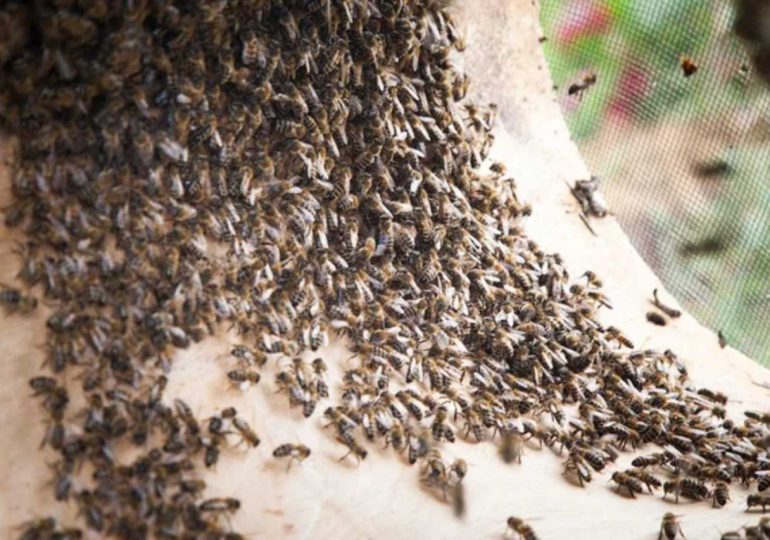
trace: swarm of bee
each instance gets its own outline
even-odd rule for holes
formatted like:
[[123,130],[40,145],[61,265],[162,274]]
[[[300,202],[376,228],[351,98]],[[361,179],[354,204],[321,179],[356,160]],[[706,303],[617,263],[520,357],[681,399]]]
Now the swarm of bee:
[[[620,330],[597,323],[596,311],[609,303],[592,271],[572,281],[559,256],[546,253],[523,233],[521,221],[532,209],[520,201],[503,165],[484,163],[494,139],[495,109],[467,102],[468,78],[454,68],[451,55],[465,44],[441,2],[390,0],[252,0],[209,2],[62,0],[7,4],[0,12],[0,24],[14,31],[0,35],[0,124],[19,141],[12,206],[4,210],[7,226],[22,228],[20,281],[41,291],[54,310],[47,322],[46,371],[29,382],[46,415],[45,444],[59,454],[53,468],[55,499],[74,502],[87,529],[119,538],[238,538],[228,522],[241,503],[230,497],[206,498],[200,467],[215,467],[223,447],[260,445],[260,435],[232,407],[200,420],[185,402],[164,397],[175,352],[231,326],[242,336],[223,377],[242,390],[273,384],[306,417],[322,414],[345,459],[366,460],[370,442],[378,440],[420,468],[422,484],[464,512],[464,460],[444,461],[439,448],[459,440],[499,440],[504,461],[521,463],[524,446],[545,446],[566,458],[564,474],[583,486],[625,451],[653,443],[659,451],[635,459],[632,470],[612,473],[619,492],[632,497],[663,489],[664,495],[726,504],[728,483],[759,484],[770,466],[764,442],[770,434],[770,415],[752,413],[741,423],[726,419],[724,395],[689,385],[686,367],[672,351],[637,350]],[[327,343],[331,334],[341,337],[358,358],[339,381],[328,381],[324,359],[304,360]],[[8,287],[1,296],[8,313],[25,314],[38,305],[33,295]],[[274,456],[290,464],[312,456],[309,447],[292,443],[275,448]],[[55,521],[30,522],[25,538],[52,538]],[[113,452],[126,442],[136,447],[133,462],[119,465]],[[519,521],[508,524],[520,537],[535,538]],[[764,510],[764,494],[749,505]],[[330,387],[342,397],[328,403]]]

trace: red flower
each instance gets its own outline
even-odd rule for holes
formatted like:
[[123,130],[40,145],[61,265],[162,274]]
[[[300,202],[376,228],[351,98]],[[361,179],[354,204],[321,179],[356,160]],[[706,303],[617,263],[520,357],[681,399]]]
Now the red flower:
[[556,37],[559,42],[564,44],[568,44],[584,36],[600,33],[610,24],[610,14],[605,6],[601,6],[591,0],[574,0],[564,10],[565,20],[558,25],[556,31]]

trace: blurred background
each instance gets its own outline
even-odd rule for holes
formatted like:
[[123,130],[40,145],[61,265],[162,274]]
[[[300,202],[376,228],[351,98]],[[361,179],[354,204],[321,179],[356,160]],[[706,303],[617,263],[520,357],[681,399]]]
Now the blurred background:
[[613,212],[635,247],[682,305],[705,325],[722,332],[728,344],[770,366],[770,115],[770,91],[757,76],[746,45],[734,34],[735,6],[728,0],[541,0],[541,19],[546,38],[544,46],[563,111],[574,138],[591,170],[602,179],[601,187]]

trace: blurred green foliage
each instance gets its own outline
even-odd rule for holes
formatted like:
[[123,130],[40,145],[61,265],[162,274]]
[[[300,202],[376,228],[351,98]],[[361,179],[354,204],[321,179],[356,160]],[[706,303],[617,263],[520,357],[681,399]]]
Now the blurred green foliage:
[[[709,90],[719,83],[725,90],[728,98],[735,98],[734,93],[742,94],[747,87],[740,80],[726,81],[722,70],[700,70],[696,76],[684,78],[680,66],[682,56],[692,57],[703,68],[717,52],[710,48],[716,35],[732,24],[731,4],[725,0],[657,0],[651,1],[621,0],[542,0],[542,23],[547,40],[544,46],[555,83],[562,91],[588,71],[598,74],[598,83],[574,103],[568,103],[568,121],[574,137],[580,138],[592,135],[600,126],[606,115],[633,121],[653,121],[666,114],[701,114],[713,107],[713,93]],[[745,55],[739,46],[730,50],[720,50],[718,55],[731,54],[737,59]]]
[[[730,344],[770,366],[770,188],[767,181],[770,160],[770,91],[755,79],[746,50],[731,31],[734,18],[733,3],[729,0],[541,0],[541,22],[546,38],[545,53],[571,133],[580,145],[598,133],[612,134],[601,139],[618,141],[610,152],[603,152],[602,170],[595,170],[608,183],[629,181],[616,171],[634,169],[693,189],[678,205],[651,196],[638,201],[637,214],[644,214],[644,220],[618,218],[634,244],[645,254],[644,244],[654,244],[656,252],[648,260],[671,292],[705,325],[722,330]],[[717,178],[706,179],[693,174],[693,166],[683,155],[675,170],[661,170],[653,163],[626,164],[650,155],[624,143],[624,133],[663,123],[692,126],[692,145],[714,140],[714,133],[725,133],[713,149],[712,159],[727,163],[730,172]],[[597,83],[579,96],[567,96],[567,88],[590,72],[597,75]],[[684,56],[692,58],[699,68],[695,74],[685,78],[680,65]],[[683,146],[655,140],[649,144],[664,153]]]

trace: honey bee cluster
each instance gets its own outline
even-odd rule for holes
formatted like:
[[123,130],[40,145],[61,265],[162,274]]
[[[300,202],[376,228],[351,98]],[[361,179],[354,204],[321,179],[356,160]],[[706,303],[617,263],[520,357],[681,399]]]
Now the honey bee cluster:
[[[726,503],[731,481],[764,488],[770,416],[752,413],[742,424],[726,419],[724,395],[690,386],[684,365],[673,352],[639,351],[620,330],[597,323],[596,311],[609,303],[592,271],[572,280],[558,255],[548,254],[523,233],[521,220],[530,213],[501,164],[484,163],[494,139],[495,110],[465,101],[469,80],[453,66],[452,55],[466,46],[440,1],[348,0],[207,2],[60,0],[7,4],[0,12],[0,26],[14,29],[0,38],[0,122],[20,142],[11,205],[6,211],[6,224],[23,229],[21,281],[40,289],[54,309],[47,322],[46,370],[29,382],[47,417],[45,444],[59,454],[53,467],[56,500],[73,501],[88,529],[122,538],[238,538],[228,524],[241,502],[227,497],[205,499],[199,467],[213,467],[227,445],[259,446],[261,437],[232,407],[199,421],[185,402],[164,397],[174,353],[230,325],[241,335],[224,378],[244,390],[270,380],[305,417],[322,416],[350,459],[366,460],[368,442],[378,440],[421,468],[421,483],[464,513],[464,460],[444,460],[440,448],[458,441],[501,440],[501,454],[506,462],[521,462],[525,445],[544,445],[566,458],[564,474],[583,486],[625,451],[654,443],[660,451],[635,459],[634,468],[611,477],[630,497],[662,488],[665,495]],[[306,361],[302,354],[322,348],[335,333],[359,358],[338,381],[328,380],[325,360]],[[24,313],[36,308],[34,297],[10,288],[1,298],[9,312]],[[289,464],[312,456],[307,446],[287,442],[272,453]],[[53,538],[54,522],[28,523],[29,538]],[[118,444],[134,445],[136,457],[128,464],[115,459]],[[508,524],[520,537],[535,538],[521,520]],[[329,401],[330,387],[342,395],[334,404]],[[267,412],[256,427],[270,427]]]

